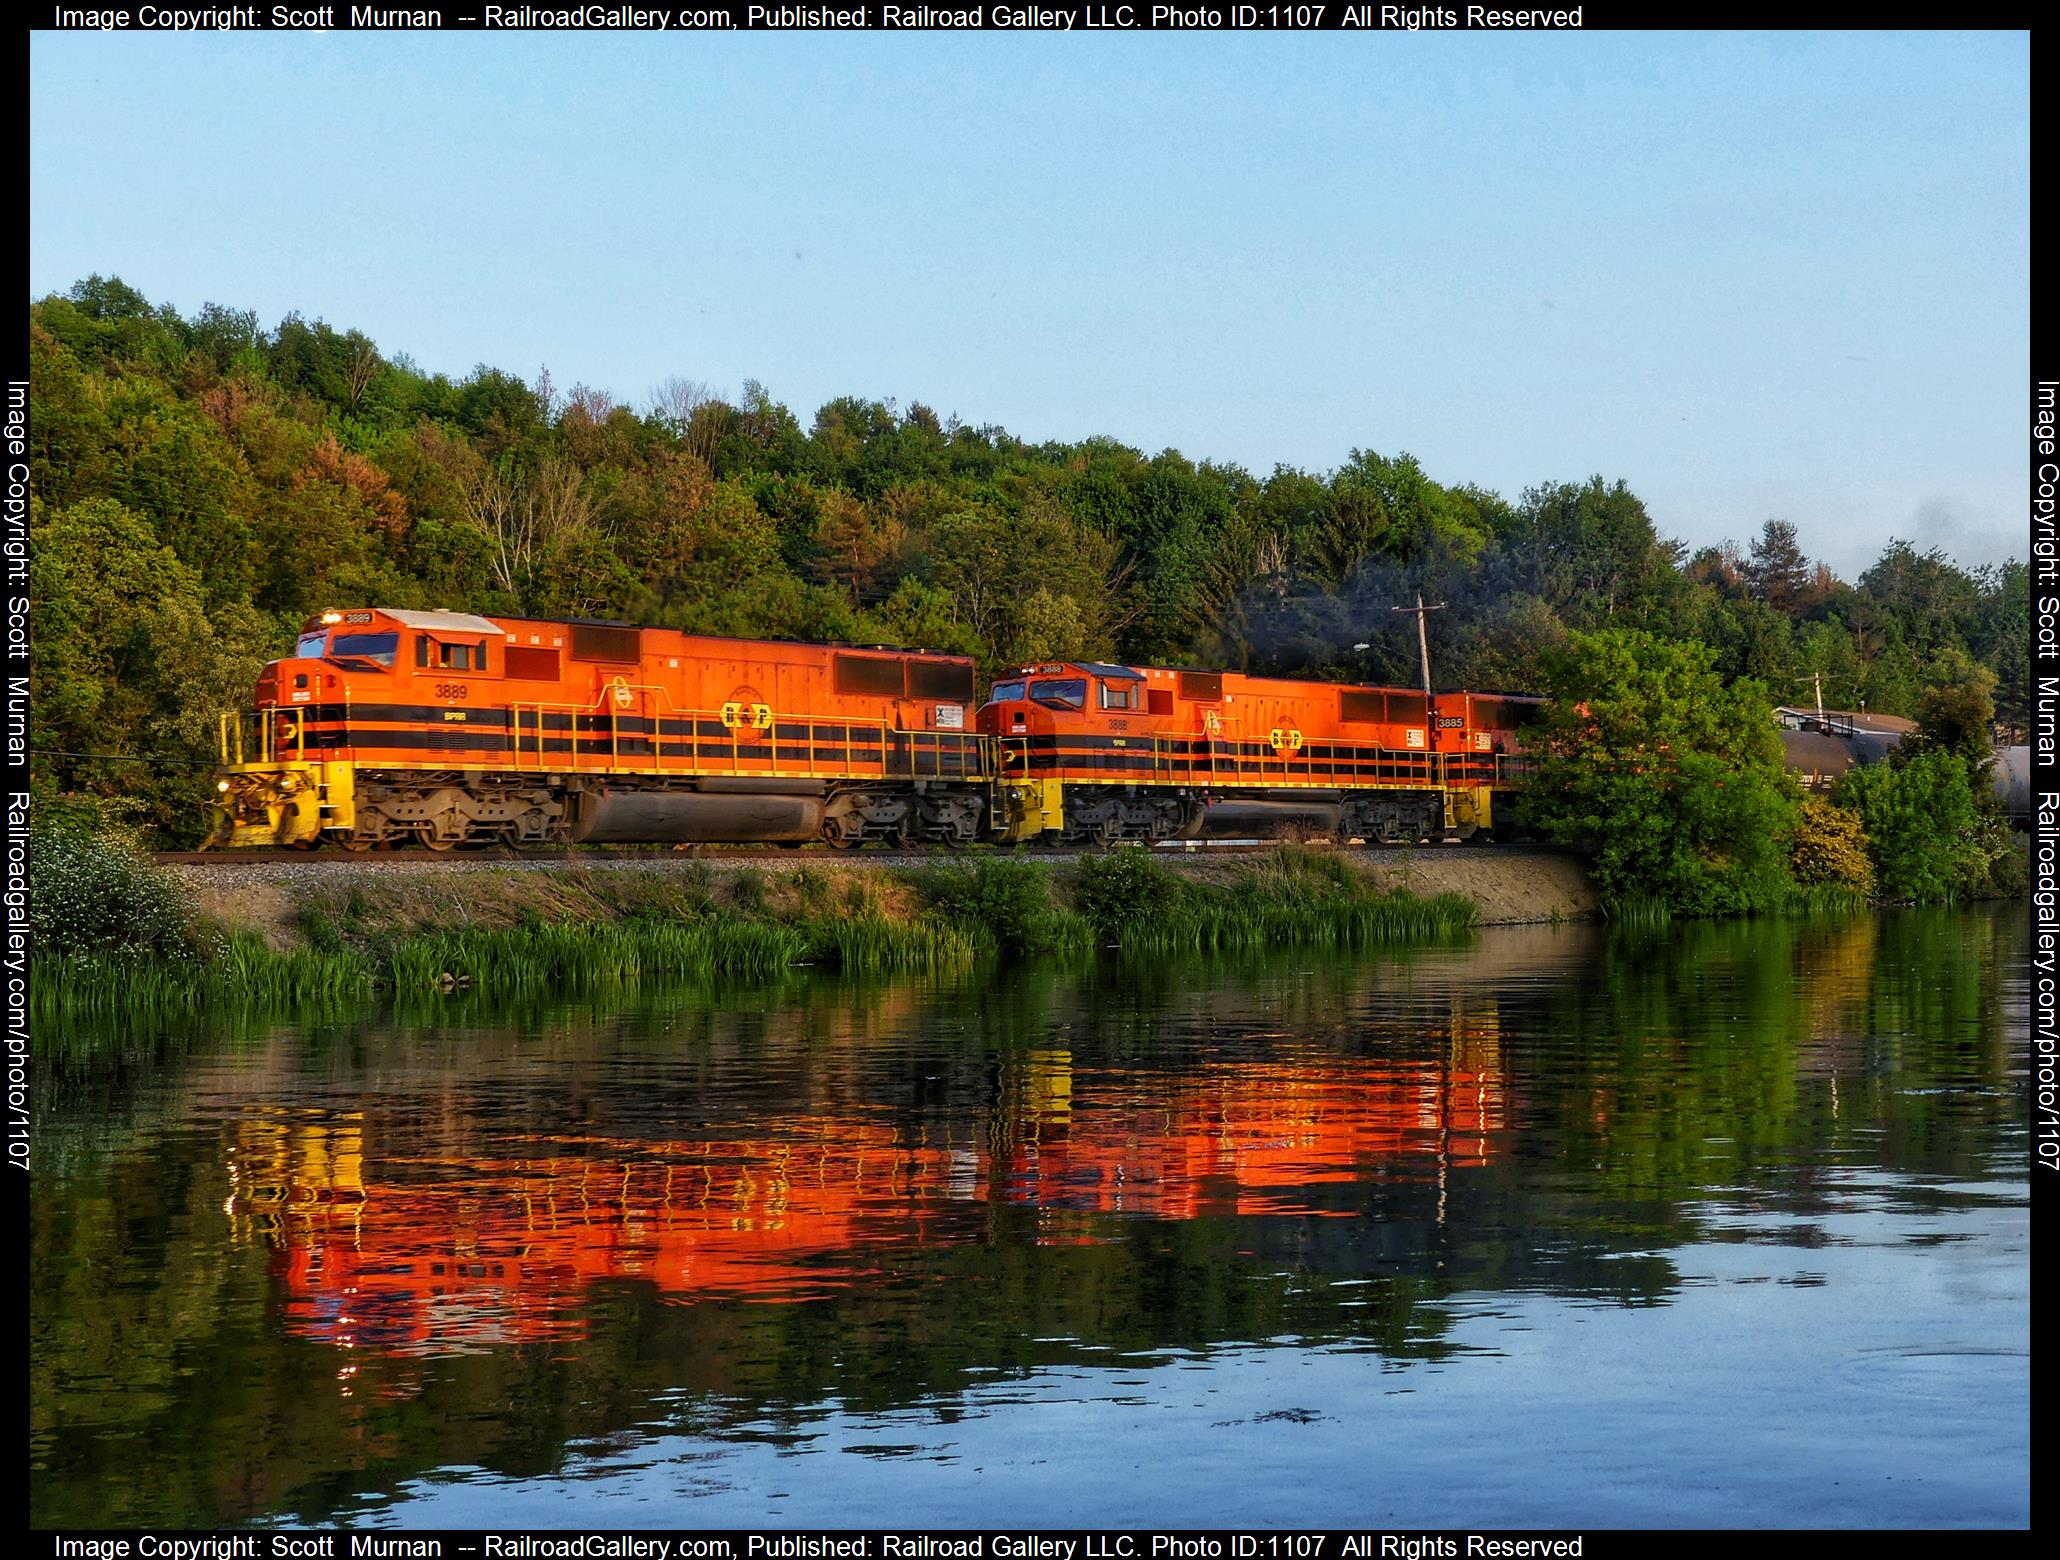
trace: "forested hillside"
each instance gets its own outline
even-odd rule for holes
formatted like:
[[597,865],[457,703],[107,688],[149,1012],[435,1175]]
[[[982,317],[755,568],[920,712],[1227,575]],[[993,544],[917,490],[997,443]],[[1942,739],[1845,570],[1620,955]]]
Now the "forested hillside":
[[680,377],[637,400],[482,366],[460,379],[425,372],[357,332],[291,316],[266,330],[252,313],[211,305],[189,318],[99,276],[31,306],[36,778],[43,792],[102,797],[173,839],[198,833],[218,711],[241,704],[262,662],[286,651],[303,616],[335,605],[374,604],[622,618],[715,633],[918,645],[973,653],[985,669],[1063,654],[1413,683],[1414,623],[1387,610],[1417,592],[1451,605],[1432,622],[1439,684],[1524,689],[1569,630],[1611,626],[1706,642],[1724,677],[1757,676],[1778,696],[1802,697],[1802,678],[1821,670],[1827,704],[1914,715],[1928,687],[1995,683],[1997,713],[2022,719],[2029,599],[2023,565],[1968,570],[1897,541],[1850,584],[1802,556],[1789,523],[1767,520],[1750,546],[1684,551],[1621,481],[1544,481],[1515,499],[1431,479],[1409,456],[1356,451],[1328,474],[1278,467],[1264,476],[1166,451],[1150,456],[1110,438],[1039,444],[912,403],[842,397],[803,422],[756,383],[730,398]]

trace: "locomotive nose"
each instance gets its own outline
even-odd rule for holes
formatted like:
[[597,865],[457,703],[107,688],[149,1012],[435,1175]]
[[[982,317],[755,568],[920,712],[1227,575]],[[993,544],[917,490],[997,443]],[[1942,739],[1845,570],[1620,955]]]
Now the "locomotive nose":
[[1002,701],[985,704],[980,710],[977,719],[979,731],[991,735],[1021,734],[1027,729],[1030,704],[1020,701]]
[[260,706],[271,704],[285,706],[318,702],[326,688],[332,691],[340,686],[340,678],[319,660],[287,658],[269,664],[261,674],[256,687],[255,703]]

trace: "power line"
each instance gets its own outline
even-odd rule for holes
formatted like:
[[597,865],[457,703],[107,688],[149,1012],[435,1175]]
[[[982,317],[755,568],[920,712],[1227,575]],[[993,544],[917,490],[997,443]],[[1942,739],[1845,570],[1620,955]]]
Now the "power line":
[[103,761],[146,763],[176,766],[214,768],[216,761],[143,755],[110,754],[39,748],[30,748],[32,756],[56,756]]

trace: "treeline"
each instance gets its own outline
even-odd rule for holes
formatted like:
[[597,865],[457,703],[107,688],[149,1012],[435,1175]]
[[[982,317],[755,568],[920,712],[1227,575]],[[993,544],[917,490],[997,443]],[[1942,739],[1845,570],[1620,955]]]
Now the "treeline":
[[1990,673],[1926,691],[1915,730],[1884,761],[1853,768],[1827,796],[1805,792],[1787,767],[1766,688],[1753,677],[1721,678],[1710,646],[1631,629],[1576,631],[1542,657],[1540,689],[1549,699],[1542,721],[1527,737],[1531,768],[1516,809],[1529,828],[1591,852],[1590,871],[1612,918],[1644,920],[1854,908],[1877,899],[1925,902],[2020,896],[2026,891],[2028,856],[2010,832],[1991,792]]
[[620,618],[715,633],[924,646],[972,653],[986,670],[1061,655],[1220,665],[1324,677],[1413,682],[1414,632],[1387,610],[1420,590],[1451,605],[1436,621],[1435,662],[1442,686],[1537,687],[1541,657],[1579,629],[1632,628],[1708,644],[1723,677],[1755,676],[1782,697],[1821,671],[1827,704],[1914,715],[1929,689],[1982,683],[2004,719],[2022,719],[2030,593],[2022,564],[1969,571],[1897,541],[1853,584],[1804,557],[1789,524],[1770,520],[1750,546],[1686,550],[1661,538],[1640,500],[1620,481],[1547,482],[1512,502],[1474,486],[1441,486],[1408,457],[1358,452],[1325,475],[1278,467],[1267,475],[1100,439],[1038,444],[914,404],[840,397],[806,425],[755,383],[732,398],[675,378],[633,407],[601,391],[481,366],[457,381],[382,352],[363,334],[292,315],[266,330],[252,313],[208,304],[190,318],[97,275],[31,306],[36,783],[47,794],[112,798],[167,838],[193,837],[218,711],[241,704],[262,662],[283,652],[307,613],[351,603]]

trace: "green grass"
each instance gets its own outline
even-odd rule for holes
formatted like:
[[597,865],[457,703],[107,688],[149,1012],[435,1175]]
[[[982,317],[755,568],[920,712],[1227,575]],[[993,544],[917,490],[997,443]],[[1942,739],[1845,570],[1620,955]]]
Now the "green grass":
[[708,975],[763,981],[804,960],[809,944],[805,933],[777,923],[730,920],[675,922],[639,919],[614,922],[533,923],[501,928],[469,927],[399,936],[382,948],[382,985],[400,995],[468,988],[494,994],[524,993],[545,988],[573,992],[661,975]]
[[1125,953],[1158,955],[1299,946],[1352,948],[1446,939],[1472,929],[1478,912],[1471,901],[1453,894],[1430,898],[1378,889],[1368,875],[1337,852],[1288,844],[1247,867],[1225,886],[1210,885],[1176,876],[1144,852],[1118,852],[1103,861],[1087,860],[1080,866],[1079,901],[1104,943]]
[[1477,914],[1472,902],[1454,894],[1425,898],[1403,893],[1302,900],[1268,898],[1263,892],[1233,889],[1217,897],[1196,892],[1181,896],[1152,920],[1125,927],[1114,944],[1126,954],[1170,954],[1297,946],[1354,948],[1442,940],[1472,929]]
[[815,962],[831,965],[844,972],[861,974],[923,972],[971,968],[981,953],[975,938],[958,924],[932,920],[899,922],[869,915],[818,922],[811,928],[810,946]]
[[[1761,913],[1784,918],[1840,917],[1867,912],[1879,903],[1864,891],[1845,884],[1820,884],[1806,887],[1790,885],[1775,908]],[[1662,931],[1681,918],[1662,897],[1640,894],[1608,896],[1603,902],[1604,916],[1611,925],[1633,932]]]
[[372,998],[379,982],[376,961],[356,951],[274,950],[252,933],[227,938],[206,957],[177,961],[117,956],[38,956],[31,965],[30,1015],[40,1038],[79,1025],[143,1025],[204,1009],[230,1007],[275,1009],[342,1006]]
[[380,936],[361,949],[331,931],[305,949],[278,950],[248,932],[222,939],[207,958],[176,962],[136,956],[51,956],[34,960],[30,1012],[38,1034],[57,1038],[84,1026],[104,1030],[220,1009],[299,1012],[311,1007],[339,1009],[387,994],[404,1001],[462,991],[494,997],[578,994],[660,978],[722,979],[747,983],[769,983],[797,966],[815,965],[855,975],[969,969],[979,956],[976,941],[961,928],[942,921],[892,922],[875,915],[812,918],[799,924],[739,919],[532,922],[509,927],[466,927]]
[[1605,919],[1612,924],[1632,930],[1656,930],[1666,928],[1674,919],[1672,907],[1662,897],[1645,894],[1624,894],[1604,897],[1602,906]]
[[1807,887],[1795,887],[1790,893],[1781,913],[1786,916],[1807,917],[1825,916],[1840,917],[1871,911],[1877,902],[1866,892],[1845,884],[1819,884]]

